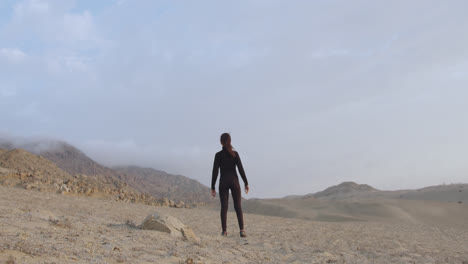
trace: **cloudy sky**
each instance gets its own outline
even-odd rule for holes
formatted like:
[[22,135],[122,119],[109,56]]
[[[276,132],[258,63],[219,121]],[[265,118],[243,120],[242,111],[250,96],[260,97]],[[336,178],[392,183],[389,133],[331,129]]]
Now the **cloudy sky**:
[[233,145],[241,155],[251,188],[248,197],[274,197],[315,192],[343,181],[366,183],[381,189],[417,188],[442,183],[468,182],[468,1],[411,0],[379,1],[318,0],[314,1],[266,0],[234,1],[28,0],[23,1],[1,0],[0,8],[0,134],[16,137],[44,137],[68,141],[104,165],[131,164],[147,166],[191,177],[209,186],[214,155],[220,148],[219,137],[222,132],[231,132]]

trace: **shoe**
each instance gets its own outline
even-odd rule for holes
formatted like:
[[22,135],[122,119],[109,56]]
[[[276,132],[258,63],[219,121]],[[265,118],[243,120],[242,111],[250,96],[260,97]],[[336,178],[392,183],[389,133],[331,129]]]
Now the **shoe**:
[[240,237],[247,237],[246,232],[244,231],[240,231]]
[[221,233],[221,235],[227,237],[227,232],[225,231]]

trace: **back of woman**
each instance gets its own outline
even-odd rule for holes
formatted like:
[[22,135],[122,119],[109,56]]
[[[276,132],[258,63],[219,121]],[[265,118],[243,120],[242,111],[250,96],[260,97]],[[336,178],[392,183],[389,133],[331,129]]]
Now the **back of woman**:
[[230,189],[233,199],[236,213],[240,230],[240,237],[247,237],[244,228],[243,215],[241,207],[241,191],[236,170],[236,165],[245,185],[245,192],[248,193],[249,189],[248,182],[242,164],[239,153],[233,150],[231,143],[231,136],[227,133],[222,133],[220,140],[223,147],[221,151],[217,152],[215,156],[213,168],[211,190],[213,197],[216,196],[215,186],[219,170],[221,170],[221,174],[219,188],[221,207],[221,213],[222,235],[227,236],[226,228],[229,193]]

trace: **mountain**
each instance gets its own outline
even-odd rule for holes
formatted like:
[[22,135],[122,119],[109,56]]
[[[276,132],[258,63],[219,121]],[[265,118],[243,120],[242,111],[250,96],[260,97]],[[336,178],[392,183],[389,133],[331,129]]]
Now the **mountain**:
[[63,141],[45,140],[31,140],[18,143],[0,139],[0,148],[2,147],[8,149],[17,148],[21,148],[37,155],[40,155],[53,162],[60,168],[72,175],[80,174],[91,175],[101,175],[111,177],[118,177],[117,173],[111,169],[96,162],[89,157],[77,148]]
[[76,195],[83,195],[97,197],[106,197],[117,200],[150,204],[157,204],[156,199],[146,194],[136,191],[125,183],[105,176],[91,177],[82,174],[73,176],[59,168],[55,164],[44,157],[35,155],[23,149],[16,149],[10,150],[0,149],[0,183],[5,186],[11,186],[22,187],[28,189],[36,189],[43,192],[58,192],[63,194]]
[[25,174],[42,175],[61,179],[66,180],[74,178],[71,175],[59,168],[53,163],[47,159],[41,156],[37,156],[22,149],[16,149],[10,150],[0,149],[0,167],[7,168],[15,171],[19,174]]
[[202,184],[197,181],[184,176],[168,174],[168,173],[150,168],[143,168],[135,166],[121,166],[113,168],[128,184],[136,189],[149,194],[162,196],[174,200],[179,200],[190,201],[198,203],[211,203],[214,201],[210,193],[210,188]]
[[177,201],[183,201],[186,203],[208,203],[213,202],[209,187],[203,185],[197,181],[181,175],[175,175],[149,168],[142,168],[134,166],[125,166],[113,168],[106,167],[91,159],[87,155],[77,148],[63,141],[47,140],[24,140],[17,142],[0,138],[0,148],[12,149],[20,147],[45,158],[53,162],[61,169],[72,175],[80,175],[82,174],[95,177],[104,177],[111,182],[124,182],[137,191],[143,193],[147,193],[157,198],[166,198]]

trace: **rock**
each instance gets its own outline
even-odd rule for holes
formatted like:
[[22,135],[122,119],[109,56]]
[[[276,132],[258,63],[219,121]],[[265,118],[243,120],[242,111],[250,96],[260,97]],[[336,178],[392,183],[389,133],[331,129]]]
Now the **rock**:
[[185,225],[178,219],[169,215],[163,214],[157,212],[148,216],[143,222],[140,227],[141,229],[150,230],[154,230],[168,233],[172,236],[179,237],[183,237],[184,239],[197,241],[199,240],[191,229]]
[[36,187],[30,184],[27,184],[25,187],[26,190],[32,190],[30,189],[34,188]]
[[162,206],[166,206],[166,207],[170,205],[168,198],[165,198],[161,199],[161,204]]
[[91,188],[87,188],[84,190],[84,194],[86,195],[90,195],[92,193],[92,189]]
[[174,207],[175,206],[175,202],[173,200],[169,200],[169,205],[170,207]]
[[60,191],[64,192],[68,192],[71,190],[66,186],[68,185],[62,184],[60,187]]
[[5,180],[1,183],[5,186],[10,186],[11,184],[12,183],[8,180]]
[[187,258],[185,262],[185,264],[193,264],[193,259],[191,258]]
[[199,242],[200,240],[195,234],[191,228],[190,227],[186,227],[181,230],[184,240]]
[[179,208],[184,208],[185,207],[185,203],[182,201],[181,201],[174,206],[174,207]]

